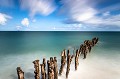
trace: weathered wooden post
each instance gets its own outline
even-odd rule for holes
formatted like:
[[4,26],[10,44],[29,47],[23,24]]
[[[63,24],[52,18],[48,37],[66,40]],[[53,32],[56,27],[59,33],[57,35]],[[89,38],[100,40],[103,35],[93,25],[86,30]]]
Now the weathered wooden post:
[[17,69],[18,79],[24,79],[24,73],[20,67],[17,67],[16,71]]
[[70,52],[68,49],[67,54],[67,65],[66,74],[66,78],[68,78],[68,76],[70,69],[70,65],[74,56],[73,54],[71,57]]
[[49,67],[48,71],[49,75],[48,73],[48,79],[54,79],[54,62],[52,57],[51,56],[49,63],[48,61]]
[[79,53],[80,55],[83,54],[83,44],[80,45]]
[[50,68],[49,77],[49,79],[54,79],[54,73],[53,69]]
[[48,79],[54,79],[54,69],[53,71],[54,67],[53,59],[54,58],[50,57],[50,60],[47,61],[48,67]]
[[66,74],[66,78],[68,78],[68,76],[70,69],[70,59],[71,57],[69,53],[69,51],[68,49],[67,56],[67,67]]
[[79,56],[79,50],[77,48],[75,56],[75,70],[77,70],[77,66],[79,65],[79,60],[78,62]]
[[46,72],[46,60],[47,59],[43,58],[43,62],[45,75],[45,79],[46,79],[46,75],[47,77]]
[[47,59],[43,58],[44,69],[46,70],[46,60]]
[[37,60],[33,61],[33,62],[35,70],[34,72],[35,74],[35,79],[40,79],[40,72],[39,68],[40,64],[39,66],[39,60]]
[[56,57],[54,57],[54,79],[58,79],[58,72],[57,61]]
[[50,57],[50,62],[53,62],[53,57]]
[[95,37],[92,39],[93,47],[96,43],[97,45],[98,40],[98,39],[99,38]]
[[97,44],[98,40],[98,38],[96,36],[94,39],[94,44]]
[[50,62],[51,61],[47,60],[47,71],[48,79],[50,79]]
[[51,79],[54,79],[54,74],[55,74],[53,69],[51,69],[51,73],[52,77]]
[[88,45],[89,54],[91,52],[91,48],[92,48],[90,40],[89,39],[88,43],[87,47]]
[[66,63],[66,50],[65,50],[61,52],[61,67],[60,65],[59,75],[62,75],[63,69]]
[[54,69],[54,60],[50,61],[50,67],[53,71]]
[[83,50],[84,58],[82,59],[86,59],[87,54],[86,45],[84,43]]
[[46,77],[45,69],[44,68],[44,64],[40,64],[41,66],[41,73],[42,79],[45,79]]

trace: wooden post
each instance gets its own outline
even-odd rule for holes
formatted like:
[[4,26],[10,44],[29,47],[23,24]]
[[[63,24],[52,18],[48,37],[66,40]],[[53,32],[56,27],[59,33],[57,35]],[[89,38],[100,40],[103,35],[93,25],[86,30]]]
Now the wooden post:
[[47,59],[43,58],[44,69],[46,70],[46,60]]
[[82,59],[86,59],[87,54],[86,45],[84,43],[83,50],[84,58]]
[[53,57],[50,57],[49,67],[47,68],[49,68],[48,70],[49,76],[48,74],[48,79],[54,79],[54,64]]
[[68,49],[67,54],[67,65],[66,74],[66,78],[68,78],[68,76],[70,69],[70,65],[74,56],[73,54],[71,57],[70,52]]
[[18,79],[24,79],[24,73],[20,67],[17,67],[16,71],[17,69]]
[[93,37],[94,43],[95,44],[97,44],[98,40],[98,38],[96,36],[94,39]]
[[46,77],[45,69],[44,68],[44,64],[40,64],[41,66],[41,73],[42,79],[45,79]]
[[39,66],[39,60],[37,60],[33,61],[33,62],[35,70],[34,72],[35,74],[35,79],[40,79],[40,72],[39,68],[40,64]]
[[47,71],[48,79],[50,79],[50,62],[51,61],[47,60]]
[[79,56],[79,50],[77,48],[75,56],[75,70],[77,70],[77,66],[79,65],[79,60],[78,62]]
[[50,57],[50,62],[53,62],[53,57]]
[[54,57],[54,79],[58,79],[58,72],[57,61],[56,57]]
[[62,53],[61,51],[61,64],[59,72],[59,75],[62,75],[63,69],[66,63],[66,51],[65,49]]
[[98,39],[99,38],[95,37],[92,39],[93,47],[96,43],[97,45],[98,40]]
[[79,53],[80,55],[83,54],[83,44],[80,45]]
[[54,79],[54,71],[51,67],[50,69],[49,75],[49,79]]
[[43,58],[43,62],[45,75],[45,79],[46,79],[46,75],[47,77],[46,72],[46,60],[47,59]]
[[91,51],[91,47],[92,49],[91,42],[89,39],[88,43],[87,47],[88,45],[89,54]]

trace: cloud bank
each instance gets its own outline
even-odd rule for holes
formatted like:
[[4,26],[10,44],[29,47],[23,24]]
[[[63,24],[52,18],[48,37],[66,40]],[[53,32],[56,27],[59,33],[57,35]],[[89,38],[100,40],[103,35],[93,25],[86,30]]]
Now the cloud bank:
[[28,9],[30,13],[31,18],[32,17],[36,15],[36,14],[40,14],[46,16],[52,13],[56,8],[54,2],[54,0],[21,0],[21,8],[24,9]]
[[67,14],[67,20],[66,18],[63,22],[66,24],[82,24],[94,26],[101,26],[99,25],[108,26],[116,26],[120,27],[120,14],[112,14],[112,11],[119,10],[120,10],[120,5],[116,4],[112,5],[108,7],[104,7],[104,8],[97,10],[99,9],[95,8],[95,5],[97,5],[100,3],[95,3],[94,0],[62,0],[61,3],[63,4],[61,8],[61,9],[63,12],[63,13]]

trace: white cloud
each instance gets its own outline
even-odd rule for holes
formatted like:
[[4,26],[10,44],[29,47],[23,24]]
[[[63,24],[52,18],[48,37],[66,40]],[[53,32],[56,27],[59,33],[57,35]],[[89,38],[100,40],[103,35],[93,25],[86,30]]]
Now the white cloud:
[[[100,10],[96,9],[94,5],[90,4],[95,2],[93,1],[95,0],[62,0],[62,2],[63,6],[61,7],[62,11],[63,11],[68,15],[68,19],[64,21],[65,23],[72,24],[80,24],[78,23],[89,25],[91,24],[91,28],[92,26],[96,26],[105,25],[114,27],[112,26],[119,26],[120,28],[120,14],[112,15],[111,15],[110,11],[112,11],[120,9],[120,7],[118,8],[119,5],[117,4],[109,7],[103,8],[101,9],[103,10]],[[102,14],[101,16],[98,14]],[[110,10],[111,9],[113,10]]]
[[71,25],[75,28],[81,28],[82,26],[82,24],[73,24]]
[[104,17],[100,16],[102,17],[94,17],[84,22],[86,24],[90,24],[98,26],[99,25],[103,25],[112,26],[116,26],[120,27],[120,14],[118,15],[111,15],[107,17],[102,16]]
[[24,18],[21,22],[21,23],[23,26],[27,26],[28,28],[29,23],[29,19],[28,18]]
[[84,31],[86,30],[86,26],[85,26],[81,24],[70,24],[68,25],[56,27],[52,27],[52,30],[61,31],[81,31],[79,30]]
[[67,11],[68,12],[68,16],[72,19],[76,20],[77,21],[84,21],[89,19],[93,17],[94,17],[94,16],[97,12],[93,7],[92,9],[92,5],[91,7],[88,3],[89,0],[62,0],[63,5],[62,8],[62,9],[66,9],[63,11]]
[[9,18],[10,20],[12,17],[8,15],[1,13],[0,14],[0,25],[5,25]]
[[16,26],[17,30],[19,31],[23,28],[21,26]]
[[45,15],[46,16],[50,14],[54,11],[56,7],[55,8],[54,0],[21,0],[21,7],[24,9],[28,9],[30,12],[30,16],[32,17],[37,14]]

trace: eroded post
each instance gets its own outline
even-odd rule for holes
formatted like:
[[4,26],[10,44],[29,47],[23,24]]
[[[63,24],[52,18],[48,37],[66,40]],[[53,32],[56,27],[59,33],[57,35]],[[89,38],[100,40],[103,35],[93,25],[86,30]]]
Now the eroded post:
[[43,58],[43,63],[44,67],[45,79],[46,79],[47,75],[46,74],[46,60],[47,59]]
[[68,78],[68,75],[70,71],[70,65],[74,56],[73,54],[71,57],[70,52],[68,49],[67,54],[67,65],[66,74],[66,78]]
[[66,50],[63,50],[61,54],[61,64],[59,72],[59,75],[62,75],[63,69],[66,63]]
[[40,64],[39,66],[39,60],[34,60],[36,61],[33,61],[34,66],[35,70],[35,72],[34,70],[35,76],[34,75],[35,79],[40,79],[40,72],[39,68]]
[[58,72],[57,61],[56,57],[54,57],[54,79],[58,79]]
[[75,70],[77,70],[77,66],[79,65],[79,60],[78,62],[79,56],[79,50],[77,48],[75,55]]
[[44,68],[44,64],[40,64],[41,66],[41,73],[42,79],[45,79],[46,77],[45,69]]
[[48,79],[50,79],[50,62],[51,61],[47,60],[47,71]]
[[24,79],[24,73],[20,67],[17,67],[16,71],[17,69],[18,79]]

